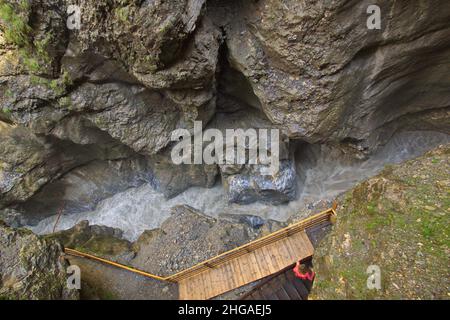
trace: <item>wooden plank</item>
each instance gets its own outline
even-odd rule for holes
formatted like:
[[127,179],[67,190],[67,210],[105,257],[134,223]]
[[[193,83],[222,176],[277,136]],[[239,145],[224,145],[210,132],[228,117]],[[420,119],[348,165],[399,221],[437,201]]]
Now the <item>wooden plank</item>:
[[207,272],[210,276],[211,281],[211,285],[207,288],[209,288],[209,297],[213,297],[218,294],[215,293],[217,292],[221,293],[220,292],[225,289],[225,287],[226,281],[218,281],[223,278],[222,277],[222,276],[226,277],[225,276],[219,268],[215,268],[214,270]]
[[[299,293],[298,292],[291,283],[287,282],[286,282],[284,286],[284,288],[290,299],[291,300],[303,300]],[[285,277],[284,274],[283,277]]]
[[283,268],[283,265],[280,264],[277,256],[278,254],[278,246],[272,244],[265,247],[267,254],[267,258],[271,259],[271,262],[275,269],[275,273]]
[[[256,253],[252,251],[246,254],[247,267],[245,271],[246,277],[246,278],[251,279],[258,277],[259,269],[257,265],[257,258],[255,254]],[[242,259],[242,257],[238,259]]]
[[290,300],[290,299],[283,286],[281,286],[276,293],[276,294],[280,301],[281,300]]
[[308,237],[305,231],[304,231],[300,233],[301,238],[303,239],[302,244],[306,247],[307,251],[308,252],[309,252],[311,256],[314,252],[314,247]]
[[[308,237],[304,231],[302,231],[292,236],[289,240],[292,247],[293,247],[295,252],[299,252],[301,254],[298,254],[304,258],[310,256],[314,253],[314,249]],[[296,261],[300,259],[301,258],[297,256]]]
[[286,273],[287,278],[290,282],[296,289],[299,294],[302,298],[303,300],[307,300],[307,299],[309,292],[306,288],[303,283],[301,279],[296,278],[293,272],[290,272]]
[[211,276],[213,280],[213,286],[214,290],[218,290],[219,292],[225,289],[224,286],[225,281],[223,281],[223,280],[225,276],[220,268],[215,267],[214,271],[211,271]]
[[[258,255],[257,259],[260,270],[260,275],[263,276],[264,276],[271,273],[270,269],[268,265],[269,261],[267,260],[266,259],[265,255],[263,254],[262,253],[262,248],[260,248],[258,252],[258,253],[256,253]],[[259,254],[258,254],[259,253],[260,251],[261,253]]]
[[235,259],[229,262],[234,265],[234,269],[236,270],[236,275],[235,275],[237,279],[238,283],[246,283],[246,282],[243,275],[244,275],[244,271],[246,271],[241,268],[240,260],[239,262],[240,259]]
[[252,282],[254,278],[255,277],[253,271],[252,273],[252,268],[251,266],[254,262],[252,253],[248,253],[245,257],[244,255],[245,258],[239,258],[246,262],[246,268],[244,272],[244,277],[246,281],[246,283]]
[[283,266],[283,268],[292,263],[292,260],[293,252],[291,251],[287,248],[287,240],[288,238],[281,240],[280,242],[278,251],[280,256],[280,262]]
[[203,291],[202,296],[198,298],[202,300],[206,299],[211,296],[214,292],[215,287],[213,284],[212,272],[208,271],[205,271],[198,275],[198,277],[203,283]]
[[184,281],[185,291],[186,294],[184,299],[186,299],[186,297],[192,296],[195,292],[192,291],[190,287],[191,287],[192,281]]
[[255,251],[255,257],[258,261],[260,265],[259,279],[266,277],[268,275],[272,274],[275,269],[271,258],[269,252],[266,247],[262,247]]
[[214,294],[217,289],[212,285],[212,275],[210,271],[206,271],[202,273],[200,275],[203,279],[205,284],[204,288],[205,288],[204,292],[205,292],[204,296],[206,297],[204,298],[216,296]]
[[229,262],[228,262],[224,265],[226,265],[228,273],[229,287],[234,288],[235,288],[239,285],[236,279],[235,275],[235,271],[231,263]]
[[293,253],[294,251],[297,255],[294,260],[295,260],[295,262],[299,260],[300,256],[305,254],[305,250],[301,243],[301,239],[299,239],[298,234],[289,238],[289,240],[288,240],[290,244],[293,248]]
[[274,263],[271,258],[270,253],[267,249],[266,247],[259,248],[260,252],[261,259],[264,259],[266,263],[269,275],[270,274],[272,274],[276,272],[277,270],[276,265],[275,267]]
[[227,289],[227,281],[223,281],[222,279],[226,279],[227,275],[223,273],[223,271],[219,268],[221,267],[215,267],[214,271],[213,271],[208,272],[210,273],[212,279],[215,279],[216,285],[211,285],[210,290],[211,294],[210,297],[213,297]]
[[287,238],[285,244],[286,244],[286,248],[289,250],[291,257],[291,261],[292,261],[296,262],[298,253],[296,247],[290,242],[292,241],[291,239],[293,238],[289,237],[291,238]]
[[228,286],[230,285],[228,273],[223,271],[223,267],[216,267],[216,269],[214,272],[214,276],[217,280],[217,285],[212,288],[212,290],[211,297],[215,297],[216,295],[228,290]]
[[189,299],[189,297],[193,295],[193,293],[189,291],[189,287],[192,282],[190,281],[183,281],[179,282],[179,299],[182,300]]
[[186,289],[187,295],[182,299],[190,299],[195,300],[200,298],[198,297],[206,296],[204,293],[205,289],[202,285],[200,286],[197,284],[202,281],[202,279],[198,277],[193,277],[193,278],[180,281],[180,283],[184,283],[186,286],[187,291]]
[[279,262],[282,266],[284,268],[289,265],[292,264],[292,260],[293,252],[289,251],[286,244],[288,238],[286,238],[281,241],[280,240],[278,252],[279,258]]
[[260,250],[261,249],[259,249],[252,253],[252,255],[253,255],[255,259],[254,259],[256,263],[252,265],[255,270],[254,275],[255,277],[259,279],[263,277],[268,273],[264,271],[266,270],[265,262],[266,264],[266,262],[263,255],[259,254]]
[[248,254],[245,255],[236,260],[238,265],[239,265],[239,269],[241,272],[240,278],[242,279],[242,282],[248,283],[246,282],[251,281],[251,277],[248,274],[249,262],[248,258]]
[[252,295],[252,299],[255,300],[264,300],[264,296],[261,294],[260,290],[255,291]]
[[185,288],[185,284],[183,283],[179,283],[178,286],[178,299],[180,300],[184,300],[184,296],[185,297],[187,296]]
[[285,240],[283,243],[285,249],[289,257],[289,260],[293,260],[291,259],[296,255],[291,246],[290,247],[290,243],[289,241],[290,237],[286,239]]
[[[313,251],[312,244],[304,231],[300,231],[287,237],[283,237],[275,242],[266,245],[245,254],[236,256],[232,259],[215,266],[213,269],[208,269],[182,280],[182,282],[186,282],[186,288],[180,289],[180,296],[190,299],[208,299],[268,276],[275,273],[296,262],[296,260],[310,256]],[[286,299],[290,297],[284,288],[283,291],[277,295],[273,293],[269,296],[274,299]],[[191,288],[197,292],[191,292]],[[293,295],[292,291],[289,295]]]
[[218,285],[207,285],[207,290],[205,299],[211,298],[216,296],[221,293],[228,291],[231,284],[230,276],[231,276],[228,263],[226,263],[219,267],[217,267],[213,270],[205,273],[209,273],[209,277],[205,275],[205,281],[215,282]]

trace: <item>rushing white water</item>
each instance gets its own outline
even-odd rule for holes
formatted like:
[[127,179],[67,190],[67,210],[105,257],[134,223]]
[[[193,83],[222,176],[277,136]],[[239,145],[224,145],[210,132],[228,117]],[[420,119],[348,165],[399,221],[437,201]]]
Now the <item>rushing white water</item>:
[[[402,132],[393,137],[386,145],[368,159],[364,161],[356,161],[349,163],[339,158],[333,158],[327,152],[327,150],[321,151],[319,146],[311,145],[311,151],[307,158],[313,158],[313,163],[307,164],[306,172],[305,185],[304,189],[300,196],[301,203],[311,203],[323,199],[332,199],[351,188],[359,182],[378,173],[388,164],[400,163],[406,160],[414,158],[442,144],[450,142],[450,136],[445,134],[433,132]],[[301,161],[298,166],[302,165]],[[298,171],[302,170],[297,168]]]
[[[443,134],[428,132],[405,132],[394,137],[388,144],[373,155],[369,160],[349,163],[337,157],[333,158],[325,151],[321,151],[319,146],[311,146],[304,151],[312,153],[308,157],[313,160],[308,163],[300,163],[305,176],[304,182],[298,182],[304,185],[296,200],[284,205],[275,206],[261,203],[256,203],[245,205],[229,204],[222,186],[218,184],[213,189],[194,187],[169,200],[147,184],[118,193],[111,197],[102,201],[94,211],[63,215],[58,224],[58,231],[70,228],[82,220],[87,220],[92,224],[104,225],[119,228],[124,231],[124,237],[130,240],[135,240],[145,230],[156,228],[166,219],[170,216],[170,209],[176,205],[188,205],[197,209],[208,215],[217,217],[220,213],[257,215],[263,218],[284,221],[310,203],[322,200],[329,200],[352,187],[358,182],[377,173],[388,163],[397,163],[415,157],[436,146],[450,141],[450,136]],[[53,216],[41,221],[37,226],[28,227],[37,233],[42,234],[51,232],[57,216]]]

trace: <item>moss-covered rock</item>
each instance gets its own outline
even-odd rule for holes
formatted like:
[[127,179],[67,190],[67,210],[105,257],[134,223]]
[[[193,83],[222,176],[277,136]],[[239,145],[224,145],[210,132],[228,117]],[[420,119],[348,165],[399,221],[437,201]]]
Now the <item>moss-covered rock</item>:
[[59,240],[64,246],[84,252],[107,257],[124,255],[131,251],[131,244],[128,240],[122,239],[122,231],[114,228],[103,226],[94,225],[90,226],[88,221],[82,221],[70,229],[47,235],[46,238]]
[[[403,164],[388,167],[378,175],[362,183],[346,194],[338,212],[338,218],[333,230],[316,251],[314,259],[317,275],[312,297],[316,299],[446,299],[450,298],[449,265],[450,224],[450,181],[448,173],[450,169],[450,146],[445,146]],[[381,290],[367,288],[367,281],[369,274],[365,272],[370,265],[380,266],[381,276]]]
[[80,296],[77,290],[69,290],[67,287],[67,279],[66,268],[68,265],[62,257],[62,247],[58,242],[45,239],[34,234],[30,231],[23,229],[14,229],[7,226],[0,221],[0,300],[33,299],[33,300],[76,299]]

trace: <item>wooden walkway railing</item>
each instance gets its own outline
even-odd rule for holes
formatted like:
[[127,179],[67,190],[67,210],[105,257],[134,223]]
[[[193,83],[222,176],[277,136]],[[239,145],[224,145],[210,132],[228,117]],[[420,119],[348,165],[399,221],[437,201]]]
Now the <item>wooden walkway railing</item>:
[[65,247],[64,250],[67,255],[69,255],[77,257],[85,258],[96,261],[116,267],[122,269],[150,278],[161,281],[169,281],[164,277],[163,277],[156,275],[131,267],[118,263],[105,259],[89,254],[73,249]]
[[[248,262],[252,261],[258,263],[258,255],[263,259],[276,259],[275,255],[269,252],[267,248],[271,247],[275,251],[280,250],[277,246],[281,245],[285,246],[283,259],[294,259],[296,249],[300,254],[307,255],[312,254],[308,237],[304,233],[305,230],[331,220],[332,217],[336,215],[335,206],[331,208],[265,236],[241,246],[218,255],[172,275],[164,277],[156,275],[105,259],[69,248],[65,248],[66,254],[91,259],[142,275],[156,280],[169,282],[186,284],[186,280],[193,278],[208,271],[215,270],[216,277],[221,265],[228,271],[234,265],[241,273],[245,273],[241,266],[237,266],[234,262],[241,257],[246,256],[243,260],[253,258],[246,262],[248,267]],[[271,261],[264,260],[268,267],[259,275],[262,277],[269,272],[275,273],[284,267],[281,262],[270,267]],[[233,280],[231,287],[236,287],[242,283],[248,281],[244,279],[240,281]],[[304,242],[304,246],[298,246],[296,242]],[[291,256],[286,248],[292,249]],[[180,291],[180,295],[186,298],[187,292],[182,295]],[[251,279],[258,276],[253,273]],[[279,270],[273,270],[278,266],[280,266]],[[195,285],[201,285],[204,281]],[[290,264],[296,261],[289,261]],[[227,281],[224,277],[222,280]],[[251,252],[252,256],[248,256]],[[286,239],[291,237],[293,239]]]
[[307,218],[275,232],[255,240],[251,242],[221,254],[177,273],[166,278],[167,280],[176,282],[217,266],[225,262],[253,251],[261,247],[266,246],[279,240],[298,232],[314,226],[329,220],[331,215],[335,215],[335,210],[332,208]]

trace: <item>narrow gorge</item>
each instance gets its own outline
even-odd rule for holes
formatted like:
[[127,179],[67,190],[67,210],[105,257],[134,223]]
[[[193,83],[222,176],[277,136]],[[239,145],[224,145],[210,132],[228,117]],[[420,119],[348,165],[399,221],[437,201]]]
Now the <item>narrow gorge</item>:
[[[402,168],[406,162],[450,144],[450,5],[444,0],[412,1],[376,1],[382,12],[381,29],[369,29],[366,22],[371,1],[343,0],[317,1],[295,0],[99,0],[0,0],[0,222],[0,296],[30,299],[80,298],[57,287],[24,292],[24,288],[37,284],[14,274],[4,257],[15,256],[9,235],[24,233],[22,243],[37,242],[54,257],[63,246],[79,248],[159,275],[169,275],[298,221],[344,200],[344,196],[392,167]],[[173,130],[186,129],[193,133],[195,121],[201,121],[204,130],[215,129],[223,133],[230,129],[275,129],[279,131],[279,172],[271,175],[263,174],[263,164],[175,164],[170,156],[177,142],[172,139]],[[173,286],[150,283],[145,289],[129,275],[114,276],[110,271],[76,259],[85,275],[81,298],[177,299]],[[440,152],[441,169],[431,166],[444,188],[449,188],[448,153]],[[70,29],[69,4],[80,7],[79,28]],[[447,196],[431,206],[443,211],[444,227],[450,215]],[[449,282],[445,282],[433,297],[448,299]],[[320,248],[319,270],[324,271],[326,248]],[[336,298],[328,287],[315,298]],[[448,226],[442,239],[448,259]],[[51,266],[59,275],[64,266]],[[421,298],[421,292],[416,293],[407,297]],[[399,297],[382,292],[384,298]],[[236,298],[240,292],[222,298]]]

